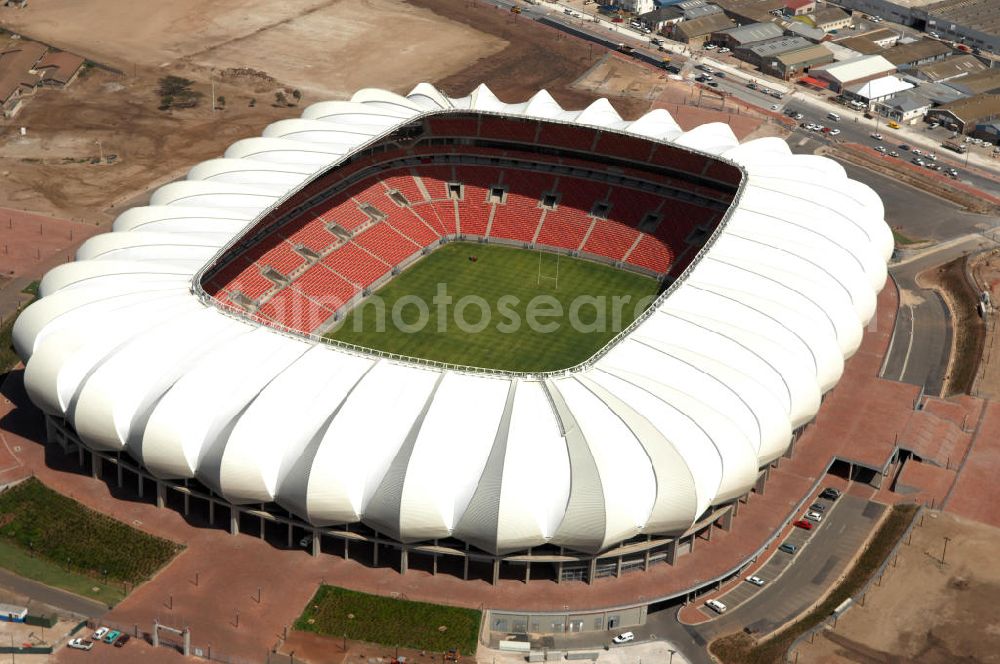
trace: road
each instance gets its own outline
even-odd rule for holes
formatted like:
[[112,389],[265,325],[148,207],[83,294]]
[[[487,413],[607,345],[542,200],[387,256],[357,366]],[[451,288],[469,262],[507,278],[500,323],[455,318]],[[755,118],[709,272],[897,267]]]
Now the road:
[[98,602],[24,578],[0,568],[0,587],[20,595],[27,596],[33,602],[45,604],[59,611],[87,618],[98,618],[108,612],[108,607]]
[[[766,634],[787,623],[817,602],[845,570],[873,529],[885,509],[884,505],[849,495],[844,495],[828,509],[821,524],[808,533],[798,529],[787,537],[795,543],[803,542],[792,564],[786,564],[784,558],[788,555],[777,551],[775,563],[781,568],[780,575],[773,579],[746,601],[709,622],[698,625],[695,629],[707,640],[745,627],[758,634]],[[766,578],[771,575],[769,571],[763,571],[759,574]]]

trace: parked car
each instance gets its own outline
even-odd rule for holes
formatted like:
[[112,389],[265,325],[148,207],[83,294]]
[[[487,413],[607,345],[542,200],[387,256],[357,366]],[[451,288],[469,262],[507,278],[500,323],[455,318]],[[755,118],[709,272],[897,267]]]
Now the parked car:
[[721,71],[717,71],[716,73],[715,71],[715,75],[720,78],[725,78],[726,76],[725,72]]
[[707,606],[717,613],[720,614],[724,613],[727,609],[726,605],[717,600],[711,599],[705,602],[706,607]]
[[67,644],[68,648],[83,650],[91,650],[93,647],[93,641],[81,638],[75,638],[70,640]]
[[878,141],[882,141],[883,137],[880,133],[874,132],[870,135],[872,137],[871,138]]
[[841,493],[838,489],[831,487],[826,487],[820,495],[820,497],[833,501],[840,497]]
[[123,634],[113,643],[114,647],[119,648],[123,647],[131,638],[129,634]]
[[900,144],[898,147],[899,150],[908,151],[912,148],[907,144]]
[[898,152],[894,151],[890,151],[888,154],[888,156],[898,158],[899,156]]
[[790,554],[793,554],[797,552],[798,546],[794,544],[785,542],[778,547],[780,551]]
[[887,151],[885,147],[881,145],[874,147],[875,151],[885,154]]
[[825,512],[826,506],[820,503],[814,503],[807,508],[812,511],[821,512]]
[[726,47],[719,49],[718,53],[723,54],[730,53],[730,49]]
[[121,634],[118,630],[112,630],[104,636],[104,642],[110,644],[114,642]]
[[802,120],[804,116],[803,115],[802,113],[798,112],[794,114],[794,116],[796,120]]
[[810,521],[818,523],[822,521],[822,516],[820,513],[813,511],[809,511],[805,514],[805,518]]
[[923,152],[918,148],[913,148],[912,151],[913,154],[918,156],[923,154]]
[[714,81],[709,81],[708,80],[707,85],[714,88],[718,88],[719,87],[719,83],[718,82],[713,80]]
[[918,166],[925,166],[925,162],[921,159],[915,157],[910,162]]
[[807,531],[812,529],[813,525],[809,522],[803,519],[795,520],[792,525]]
[[841,130],[836,128],[832,128],[829,132],[831,136],[835,136],[840,134]]
[[102,626],[96,630],[93,634],[91,638],[94,641],[101,641],[105,635],[109,632],[109,628]]
[[755,575],[750,576],[746,577],[746,581],[754,585],[758,586],[762,586],[765,584],[765,580]]
[[630,631],[619,634],[612,639],[613,643],[618,644],[622,644],[633,641],[636,638],[633,632]]

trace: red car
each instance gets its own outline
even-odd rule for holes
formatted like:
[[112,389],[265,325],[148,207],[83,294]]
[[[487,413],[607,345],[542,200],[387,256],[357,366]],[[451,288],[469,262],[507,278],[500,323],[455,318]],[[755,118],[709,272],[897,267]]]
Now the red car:
[[792,525],[801,528],[805,530],[810,530],[814,527],[811,523],[803,519],[799,519],[801,520],[794,521]]

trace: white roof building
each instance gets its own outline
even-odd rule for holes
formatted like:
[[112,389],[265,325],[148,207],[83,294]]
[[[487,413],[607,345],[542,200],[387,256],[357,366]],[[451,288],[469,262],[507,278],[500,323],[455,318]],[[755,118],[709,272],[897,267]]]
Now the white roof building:
[[810,76],[828,81],[834,90],[839,90],[857,82],[861,82],[895,72],[897,67],[880,55],[869,55],[853,59],[836,62],[826,65],[810,68]]
[[915,88],[913,84],[891,75],[874,79],[863,83],[847,87],[845,93],[870,103],[888,99],[901,92]]
[[[146,206],[122,212],[111,233],[94,237],[81,246],[76,261],[50,270],[39,285],[40,298],[14,324],[14,345],[26,363],[25,386],[32,401],[48,415],[66,422],[90,449],[128,453],[160,480],[195,478],[233,504],[277,503],[315,527],[360,522],[399,542],[455,537],[496,556],[548,543],[593,555],[638,534],[681,534],[712,507],[750,491],[761,468],[785,452],[794,430],[812,419],[859,344],[884,281],[893,241],[879,196],[827,157],[792,154],[784,140],[766,137],[740,144],[728,126],[715,122],[684,132],[664,109],[625,122],[604,99],[581,111],[565,111],[543,90],[524,103],[505,104],[482,85],[467,97],[451,98],[423,83],[406,96],[367,88],[350,100],[313,104],[300,119],[280,121],[190,170],[187,179],[160,187]],[[390,358],[284,333],[222,311],[200,292],[199,270],[271,205],[358,146],[415,117],[460,109],[576,122],[688,147],[741,167],[744,181],[711,246],[635,325],[594,359],[566,371],[531,376],[484,372]],[[852,64],[851,76],[883,66]]]

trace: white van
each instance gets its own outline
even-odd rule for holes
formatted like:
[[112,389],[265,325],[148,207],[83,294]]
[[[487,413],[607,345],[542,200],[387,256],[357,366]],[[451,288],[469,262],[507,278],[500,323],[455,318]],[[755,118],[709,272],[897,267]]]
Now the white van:
[[725,612],[727,609],[726,605],[719,601],[714,599],[710,599],[705,602],[706,607],[707,606],[717,613],[721,614]]
[[841,118],[840,117],[837,113],[831,112],[827,114],[827,118],[830,120],[839,122]]

